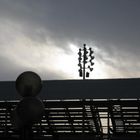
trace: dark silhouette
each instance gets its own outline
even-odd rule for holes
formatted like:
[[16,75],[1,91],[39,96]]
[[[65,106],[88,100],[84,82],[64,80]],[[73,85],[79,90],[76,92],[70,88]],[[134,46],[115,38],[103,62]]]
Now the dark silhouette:
[[[98,140],[138,140],[140,137],[140,100],[132,97],[138,97],[140,89],[140,79],[119,79],[97,80],[69,80],[47,81],[43,82],[48,84],[44,87],[43,85],[42,94],[46,95],[50,99],[60,99],[59,97],[67,99],[68,100],[44,100],[41,102],[36,96],[41,89],[42,85],[41,80],[37,80],[32,77],[38,77],[35,73],[31,72],[25,72],[18,77],[16,83],[16,87],[22,98],[21,100],[13,101],[0,101],[0,138],[4,139],[20,139],[24,140],[33,139],[47,139],[62,140],[67,139],[71,140],[75,139]],[[112,97],[125,97],[125,99],[109,99]],[[108,99],[96,99],[98,97],[108,97]],[[87,100],[86,97],[93,97]],[[70,99],[70,97],[75,97],[75,99]],[[79,99],[80,96],[84,99]]]
[[13,125],[17,126],[17,129],[21,132],[20,137],[23,140],[28,140],[32,139],[32,126],[33,124],[38,122],[41,121],[44,111],[44,107],[41,101],[35,97],[40,91],[42,87],[42,84],[41,79],[36,73],[29,71],[25,72],[22,72],[24,73],[20,74],[16,81],[16,88],[18,92],[23,98],[17,105],[17,106],[14,111],[15,113],[15,115],[13,117],[14,121],[12,122],[16,123]]

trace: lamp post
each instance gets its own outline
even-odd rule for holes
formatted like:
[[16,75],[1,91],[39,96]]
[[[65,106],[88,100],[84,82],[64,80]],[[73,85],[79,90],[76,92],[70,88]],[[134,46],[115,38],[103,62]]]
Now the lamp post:
[[13,114],[12,121],[14,126],[21,131],[20,138],[22,140],[28,140],[33,139],[32,136],[32,126],[35,122],[36,123],[40,122],[44,113],[44,106],[40,99],[39,99],[36,97],[39,93],[41,91],[42,85],[42,81],[40,77],[35,73],[30,71],[26,71],[19,75],[17,79],[16,80],[16,87],[17,91],[23,98],[17,105],[12,114]]
[[94,50],[93,52],[92,48],[87,48],[85,43],[84,45],[83,43],[83,48],[81,49],[80,47],[78,54],[79,56],[78,61],[79,61],[78,65],[80,69],[79,70],[79,76],[84,78],[82,79],[85,80],[87,76],[88,78],[89,76],[89,72],[88,71],[90,71],[90,72],[93,71],[93,64],[94,66],[93,59],[96,57],[93,56]]

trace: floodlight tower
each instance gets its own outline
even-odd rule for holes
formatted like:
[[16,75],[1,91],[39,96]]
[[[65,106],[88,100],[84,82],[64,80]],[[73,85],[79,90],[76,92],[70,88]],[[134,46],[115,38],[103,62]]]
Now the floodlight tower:
[[82,49],[80,48],[78,53],[79,57],[78,59],[79,61],[78,65],[80,69],[79,70],[79,76],[84,78],[82,79],[85,80],[87,76],[88,78],[89,76],[89,72],[88,71],[90,71],[90,72],[93,71],[93,66],[94,64],[93,59],[96,57],[93,56],[94,50],[93,52],[92,48],[86,48],[86,44],[83,44],[83,48]]

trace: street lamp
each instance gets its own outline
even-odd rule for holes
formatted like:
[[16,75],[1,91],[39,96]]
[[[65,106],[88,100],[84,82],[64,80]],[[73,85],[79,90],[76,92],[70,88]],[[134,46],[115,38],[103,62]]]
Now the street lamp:
[[93,66],[94,64],[93,59],[96,57],[93,56],[94,50],[93,52],[92,48],[86,48],[86,44],[83,44],[83,48],[80,48],[78,54],[79,56],[78,61],[79,61],[78,65],[80,69],[79,70],[79,76],[84,78],[83,79],[84,81],[86,77],[89,77],[89,72],[88,71],[90,71],[90,72],[93,71]]

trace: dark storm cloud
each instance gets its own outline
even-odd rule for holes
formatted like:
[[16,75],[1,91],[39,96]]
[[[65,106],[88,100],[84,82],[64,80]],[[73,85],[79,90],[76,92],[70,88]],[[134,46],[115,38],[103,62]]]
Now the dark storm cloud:
[[47,35],[47,31],[49,31],[49,36],[54,37],[59,43],[59,39],[66,40],[75,40],[75,38],[99,41],[106,44],[115,44],[120,47],[125,47],[133,51],[137,52],[138,47],[140,42],[139,40],[140,32],[139,33],[140,27],[140,20],[139,16],[140,10],[140,4],[139,0],[132,1],[130,0],[105,0],[107,1],[99,0],[70,0],[72,1],[66,0],[39,0],[41,1],[35,0],[26,0],[22,1],[14,0],[3,0],[0,8],[1,10],[1,14],[11,19],[11,20],[15,20],[24,26],[25,26],[25,32],[31,36],[39,39],[44,39]]
[[[100,53],[96,54],[98,60],[103,61],[107,65],[115,68],[121,73],[125,73],[124,70],[133,69],[131,70],[137,73],[140,68],[139,58],[140,48],[140,1],[136,0],[132,1],[133,0],[0,0],[0,16],[2,21],[7,20],[21,27],[21,32],[28,38],[29,38],[35,42],[46,43],[51,40],[56,46],[64,49],[67,53],[71,50],[66,46],[69,41],[81,47],[81,44],[86,43],[93,44],[89,42],[95,42],[96,46],[101,50]],[[139,72],[136,76],[140,75]],[[53,73],[49,75],[54,75]],[[13,36],[17,34],[13,34]]]

